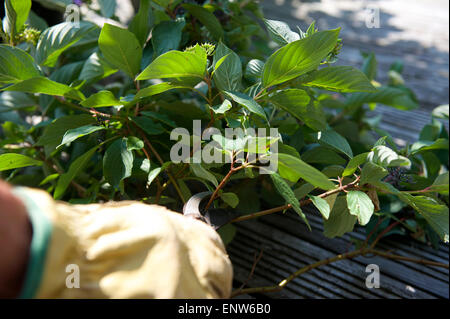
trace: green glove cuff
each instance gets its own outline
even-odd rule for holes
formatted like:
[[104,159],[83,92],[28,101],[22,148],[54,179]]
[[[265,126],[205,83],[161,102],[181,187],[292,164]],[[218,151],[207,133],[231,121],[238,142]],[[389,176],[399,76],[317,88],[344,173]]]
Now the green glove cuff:
[[12,191],[16,196],[20,198],[26,207],[29,216],[33,231],[28,263],[24,283],[19,298],[24,299],[29,299],[34,297],[40,285],[44,271],[45,261],[46,256],[52,233],[52,226],[51,222],[45,214],[41,210],[38,204],[36,203],[28,196],[25,188],[17,187]]

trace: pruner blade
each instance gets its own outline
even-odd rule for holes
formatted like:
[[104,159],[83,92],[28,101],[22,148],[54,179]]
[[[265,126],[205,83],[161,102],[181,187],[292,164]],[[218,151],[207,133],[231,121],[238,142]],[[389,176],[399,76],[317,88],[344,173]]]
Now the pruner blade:
[[208,224],[216,230],[228,223],[239,215],[236,212],[220,208],[210,208],[206,211],[201,209],[201,204],[204,199],[212,195],[212,192],[208,191],[195,194],[186,202],[183,208],[183,214],[188,217],[203,221]]

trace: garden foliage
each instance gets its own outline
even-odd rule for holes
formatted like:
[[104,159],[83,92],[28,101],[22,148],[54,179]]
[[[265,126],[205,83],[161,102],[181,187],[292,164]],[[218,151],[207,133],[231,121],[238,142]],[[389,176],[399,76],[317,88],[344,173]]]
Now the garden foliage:
[[[380,232],[395,220],[401,223],[389,233],[408,233],[419,239],[437,244],[440,239],[448,241],[449,224],[448,193],[448,135],[440,119],[448,120],[448,105],[437,108],[415,143],[399,147],[388,133],[378,128],[379,118],[367,114],[380,104],[404,110],[417,108],[417,101],[402,79],[400,62],[391,67],[388,83],[377,83],[377,64],[374,54],[362,54],[362,69],[336,64],[340,50],[345,44],[340,37],[340,29],[318,30],[313,23],[307,30],[293,29],[283,22],[264,19],[258,3],[252,0],[216,1],[141,0],[138,11],[127,26],[106,22],[101,28],[92,21],[65,22],[50,27],[32,11],[31,0],[6,0],[0,54],[0,176],[10,183],[43,188],[56,198],[77,204],[130,199],[159,204],[180,211],[184,202],[196,193],[207,190],[214,192],[213,205],[246,214],[287,204],[308,224],[307,216],[301,211],[305,201],[316,206],[323,217],[325,235],[331,237],[344,235],[358,225],[366,225],[369,232],[378,223]],[[170,149],[178,141],[170,139],[170,132],[177,127],[187,128],[192,134],[192,120],[201,120],[202,130],[213,126],[222,132],[226,128],[278,128],[278,154],[271,153],[269,143],[259,149],[260,156],[278,156],[278,171],[261,175],[258,161],[235,161],[240,152],[248,153],[249,136],[239,136],[233,141],[217,138],[216,150],[231,159],[231,163],[175,163],[170,161]],[[116,21],[114,1],[98,1],[103,6],[89,9]],[[40,1],[50,7],[64,10],[64,1]],[[224,236],[233,236],[233,225],[226,225],[222,231]],[[203,149],[210,141],[202,141]]]

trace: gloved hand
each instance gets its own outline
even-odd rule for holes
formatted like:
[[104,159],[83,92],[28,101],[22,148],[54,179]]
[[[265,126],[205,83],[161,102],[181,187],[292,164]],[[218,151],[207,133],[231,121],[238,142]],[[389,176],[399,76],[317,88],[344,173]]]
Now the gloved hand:
[[[230,296],[232,281],[232,267],[220,237],[212,228],[204,223],[184,216],[157,205],[148,205],[133,201],[111,202],[103,204],[75,205],[55,201],[44,191],[26,188],[15,188],[14,193],[23,200],[28,210],[33,228],[33,236],[29,261],[22,297],[51,298],[226,298]],[[80,288],[66,288],[67,275],[66,267],[71,264],[78,265],[80,272]]]

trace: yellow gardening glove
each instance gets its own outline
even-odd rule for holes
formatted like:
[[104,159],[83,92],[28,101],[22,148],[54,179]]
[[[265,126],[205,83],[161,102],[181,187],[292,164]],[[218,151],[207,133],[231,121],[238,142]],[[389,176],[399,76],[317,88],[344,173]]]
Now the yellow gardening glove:
[[[219,235],[208,225],[156,205],[148,205],[133,201],[111,202],[103,204],[73,205],[54,201],[46,192],[27,188],[16,188],[14,193],[22,199],[27,207],[33,227],[33,236],[27,273],[21,297],[28,298],[221,298],[229,298],[232,281],[232,267]],[[79,267],[80,288],[68,288],[65,281],[71,274],[65,271],[68,265],[75,265]]]

